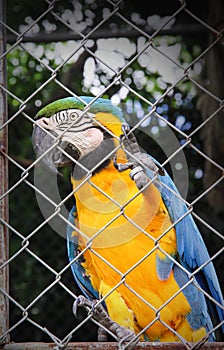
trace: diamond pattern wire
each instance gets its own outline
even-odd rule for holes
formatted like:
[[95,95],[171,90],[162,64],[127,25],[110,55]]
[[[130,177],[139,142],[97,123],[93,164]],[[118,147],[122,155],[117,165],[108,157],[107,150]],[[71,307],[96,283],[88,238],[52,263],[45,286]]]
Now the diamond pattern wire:
[[[4,299],[10,303],[10,309],[17,309],[17,315],[0,337],[2,344],[7,340],[9,335],[13,338],[13,332],[29,325],[45,336],[44,341],[55,343],[55,349],[59,350],[67,345],[89,321],[104,329],[116,341],[116,337],[93,318],[91,310],[75,323],[70,325],[65,334],[59,336],[51,326],[49,330],[47,324],[38,321],[33,310],[38,310],[38,303],[46,301],[49,295],[53,297],[55,288],[59,288],[64,294],[64,298],[69,297],[72,302],[77,298],[79,292],[67,279],[71,279],[70,266],[77,260],[82,259],[84,252],[89,251],[100,259],[120,276],[120,281],[105,295],[97,303],[102,304],[107,297],[120,286],[124,285],[134,296],[142,301],[155,312],[155,318],[129,342],[119,341],[118,349],[127,349],[141,335],[158,321],[177,336],[182,343],[189,349],[193,349],[195,345],[190,344],[161,318],[161,312],[175,297],[186,289],[189,284],[195,284],[195,275],[212,261],[223,256],[224,247],[223,242],[223,235],[200,214],[194,211],[194,206],[205,197],[223,181],[224,173],[223,166],[195,144],[194,139],[203,129],[208,128],[211,122],[220,117],[219,113],[223,111],[223,100],[211,90],[197,80],[192,73],[193,67],[202,60],[206,61],[207,55],[219,44],[223,41],[223,30],[218,30],[199,17],[189,9],[187,1],[174,1],[176,5],[176,10],[157,26],[150,34],[131,17],[125,14],[123,1],[104,0],[104,5],[107,9],[106,14],[99,19],[97,23],[92,22],[91,28],[87,34],[68,21],[65,16],[66,8],[61,12],[57,1],[42,0],[42,4],[45,9],[35,20],[31,20],[24,30],[17,31],[13,28],[3,19],[0,23],[2,29],[15,36],[15,41],[0,53],[0,59],[3,63],[16,49],[33,59],[36,65],[40,65],[46,74],[45,80],[40,81],[37,88],[24,97],[15,93],[6,85],[1,85],[1,92],[7,95],[10,101],[16,101],[17,110],[10,114],[7,120],[2,123],[0,130],[11,129],[19,117],[31,125],[36,122],[29,112],[29,105],[42,94],[49,89],[53,84],[65,94],[78,97],[76,90],[65,84],[60,73],[73,58],[83,52],[98,65],[108,72],[108,81],[95,95],[95,99],[86,105],[83,115],[90,108],[92,103],[100,97],[107,95],[111,96],[111,92],[118,86],[125,89],[130,96],[148,107],[147,112],[132,125],[132,131],[136,131],[151,118],[156,118],[157,122],[164,123],[175,135],[185,141],[166,158],[162,165],[166,166],[179,154],[189,149],[205,161],[213,165],[219,173],[217,180],[211,184],[190,201],[176,195],[173,191],[169,189],[179,200],[187,205],[188,211],[175,222],[156,239],[150,235],[126,214],[126,207],[135,197],[122,205],[105,193],[91,181],[91,172],[86,169],[86,178],[80,183],[79,188],[83,186],[85,182],[89,182],[95,190],[104,194],[107,199],[120,209],[120,213],[114,217],[105,225],[98,230],[72,262],[65,262],[58,266],[50,261],[42,252],[35,250],[34,242],[55,218],[61,221],[65,227],[69,223],[62,211],[63,206],[70,202],[77,189],[66,193],[61,201],[57,202],[46,194],[42,189],[38,188],[30,175],[38,164],[45,154],[25,166],[2,147],[0,155],[19,175],[1,196],[0,201],[8,198],[22,187],[33,193],[33,201],[35,192],[52,207],[48,217],[35,222],[34,226],[28,232],[15,226],[4,216],[0,218],[2,224],[10,233],[10,239],[17,241],[8,258],[1,263],[0,270],[4,274],[8,267],[13,268],[22,257],[28,258],[36,263],[42,274],[50,276],[47,282],[38,286],[35,294],[25,304],[21,302],[21,298],[3,286],[0,290]],[[127,278],[130,273],[141,265],[153,252],[158,250],[185,271],[189,278],[187,283],[158,309],[145,300],[133,287],[128,284]],[[209,230],[214,240],[219,240],[222,246],[215,251],[207,261],[192,273],[183,267],[162,248],[160,242],[170,229],[189,214],[193,215],[197,223]],[[94,240],[112,223],[120,216],[125,217],[127,221],[154,242],[156,247],[124,273],[100,255],[94,247]],[[173,96],[173,91],[186,81],[216,102],[216,108],[209,116],[189,132],[178,127],[172,120],[168,120],[158,109],[164,98],[169,98],[171,103]],[[202,26],[208,33],[213,34],[213,38],[205,48],[190,62],[179,62],[174,57],[157,45],[156,41],[163,30],[182,15],[186,16]],[[153,99],[147,98],[140,89],[134,89],[123,76],[141,57],[149,52],[156,53],[159,58],[178,69],[178,73],[173,82],[168,85],[159,96]],[[120,67],[112,66],[107,58],[100,56],[96,49],[89,44],[93,35],[97,35],[97,31],[108,25],[112,21],[117,21],[137,32],[139,37],[144,38],[144,42]],[[80,39],[60,62],[54,66],[35,51],[35,47],[22,42],[29,35],[31,43],[35,26],[40,26],[45,18],[49,18],[66,31],[78,35]],[[56,137],[51,148],[47,152],[59,146],[60,137]],[[218,303],[201,288],[202,293],[214,303]],[[222,322],[215,326],[214,330],[221,328]],[[135,158],[131,153],[127,151],[129,158]],[[68,158],[72,157],[61,149]],[[156,181],[157,175],[150,182]],[[76,228],[80,235],[85,235]],[[93,3],[89,1],[84,5]],[[123,146],[119,144],[117,149]],[[59,310],[53,310],[56,314]]]

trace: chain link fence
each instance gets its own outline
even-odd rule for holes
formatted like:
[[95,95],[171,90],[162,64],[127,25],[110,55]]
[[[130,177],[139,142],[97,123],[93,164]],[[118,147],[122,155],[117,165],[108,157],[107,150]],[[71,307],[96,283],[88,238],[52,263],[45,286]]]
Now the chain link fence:
[[[1,294],[0,299],[1,321],[1,343],[8,349],[14,348],[12,342],[23,342],[23,348],[28,347],[28,342],[46,342],[53,346],[56,350],[69,346],[72,341],[96,341],[97,328],[102,326],[85,310],[80,311],[76,319],[72,314],[72,305],[80,292],[73,279],[67,257],[65,237],[67,214],[73,205],[73,194],[69,182],[69,170],[64,170],[64,178],[58,180],[59,197],[54,197],[55,182],[49,183],[49,173],[38,182],[33,171],[40,162],[40,158],[34,159],[31,137],[35,114],[41,106],[61,97],[88,94],[98,97],[110,97],[113,103],[121,105],[127,120],[136,134],[142,147],[154,155],[173,176],[176,185],[202,233],[217,271],[221,287],[224,283],[223,274],[223,165],[222,161],[223,139],[223,83],[214,83],[212,77],[216,80],[223,75],[221,56],[223,48],[223,31],[217,10],[217,21],[212,24],[198,12],[190,1],[170,1],[169,11],[162,10],[161,15],[141,16],[133,10],[127,11],[127,2],[106,0],[97,4],[92,1],[71,1],[65,2],[42,0],[33,13],[28,4],[10,4],[21,22],[16,28],[6,16],[12,9],[5,9],[5,2],[1,0],[1,46],[0,75],[1,83],[0,106],[1,110],[0,157],[1,190],[0,195],[1,225],[1,253],[0,262]],[[177,334],[181,344],[178,348],[222,348],[222,344],[206,344],[207,338],[203,343],[193,345]],[[152,327],[156,320],[163,322],[160,318],[160,311],[177,295],[173,295],[159,310],[155,310],[155,318],[145,329]],[[108,294],[124,283],[139,300],[144,299],[122,279]],[[130,344],[115,344],[111,348],[127,349]],[[193,35],[206,39],[199,46]],[[90,244],[85,248],[90,250],[103,259]],[[221,329],[223,322],[215,324],[214,331]],[[8,86],[6,82],[6,60],[8,60]],[[206,79],[201,80],[207,65]],[[143,262],[139,261],[126,275]],[[113,271],[113,265],[103,260]],[[206,210],[210,204],[211,216]],[[43,213],[40,207],[49,208]],[[210,299],[214,301],[213,296],[205,295]],[[110,334],[112,342],[117,340]],[[190,276],[202,269],[203,265]],[[200,112],[196,111],[196,101]],[[129,222],[134,225],[133,221],[128,217]],[[8,184],[8,166],[10,175]],[[142,344],[135,347],[143,348]],[[8,99],[8,111],[6,105]]]

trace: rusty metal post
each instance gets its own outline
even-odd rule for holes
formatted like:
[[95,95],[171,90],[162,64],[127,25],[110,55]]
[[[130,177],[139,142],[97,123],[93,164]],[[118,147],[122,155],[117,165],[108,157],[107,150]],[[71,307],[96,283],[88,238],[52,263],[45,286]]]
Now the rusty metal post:
[[[1,87],[6,87],[6,61],[4,56],[0,61],[0,147],[7,153],[7,127],[1,128],[2,125],[6,122],[7,116],[7,106],[6,95],[5,91]],[[8,185],[8,168],[7,159],[0,153],[0,216],[4,221],[8,221],[8,197],[3,195],[7,192]],[[0,267],[7,260],[8,256],[8,233],[7,227],[0,223]],[[0,335],[5,333],[8,328],[8,301],[6,297],[0,292]],[[8,266],[3,267],[5,268],[0,269],[0,288],[8,293]],[[4,26],[0,25],[0,58],[6,49],[6,35]],[[0,20],[5,23],[5,0],[0,0]]]

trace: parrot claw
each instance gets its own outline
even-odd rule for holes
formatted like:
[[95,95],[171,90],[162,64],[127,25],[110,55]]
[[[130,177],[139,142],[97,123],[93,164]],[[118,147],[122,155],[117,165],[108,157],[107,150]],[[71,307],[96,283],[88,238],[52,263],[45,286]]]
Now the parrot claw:
[[124,164],[122,163],[117,163],[117,159],[118,158],[114,157],[114,167],[120,172],[122,172],[126,170],[134,168],[133,167],[133,163],[130,163],[128,162]]
[[[120,141],[121,147],[129,152],[127,155],[127,163],[117,163],[116,156],[114,159],[114,166],[120,173],[126,170],[131,169],[130,176],[132,180],[134,180],[136,185],[139,190],[141,190],[147,185],[149,181],[148,177],[145,172],[147,168],[157,174],[162,176],[166,175],[164,169],[160,165],[155,163],[149,156],[141,151],[138,144],[133,132],[130,132],[130,126],[126,123],[122,123],[122,130],[123,134],[120,135]],[[133,158],[130,154],[129,153],[133,154]]]
[[[158,164],[155,163],[148,155],[141,151],[133,132],[130,132],[130,127],[127,123],[123,123],[121,128],[123,133],[123,134],[120,135],[120,141],[121,147],[125,149],[135,157],[131,157],[128,153],[127,156],[128,163],[124,164],[118,164],[114,162],[114,164],[115,168],[119,171],[124,171],[128,169],[133,169],[136,167],[138,167],[142,165],[140,163],[154,172],[160,174],[158,175],[164,176],[165,174],[163,167]],[[141,161],[140,162],[139,164],[137,160]],[[143,168],[142,169],[144,172]]]
[[73,310],[72,308],[74,316],[77,317],[77,311],[78,307],[83,306],[91,308],[93,308],[93,302],[95,301],[91,301],[86,298],[82,295],[79,295],[73,304]]
[[99,342],[107,342],[108,340],[108,335],[107,331],[103,328],[99,327],[98,330],[97,338]]
[[112,333],[117,339],[119,345],[129,341],[132,344],[126,349],[131,350],[138,343],[139,339],[135,334],[135,333],[121,326],[110,318],[104,308],[102,304],[97,300],[92,300],[92,301],[88,299],[82,295],[78,296],[73,305],[73,313],[77,318],[77,309],[79,306],[83,306],[89,309],[89,313],[91,313],[94,320],[98,321],[102,325],[102,329],[101,326],[98,331],[98,341],[106,341],[107,339],[106,329],[108,329],[108,333]]
[[127,140],[128,139],[128,135],[127,135],[130,130],[130,127],[128,123],[124,122],[123,124],[122,122],[122,127],[121,128],[123,132],[123,135],[120,136],[124,136]]
[[148,178],[144,171],[143,167],[137,164],[137,161],[136,163],[132,162],[128,162],[124,164],[122,163],[117,163],[116,157],[114,157],[114,167],[120,172],[127,171],[125,170],[131,169],[130,175],[131,179],[135,181],[136,185],[140,191],[144,186],[146,186],[148,182]]

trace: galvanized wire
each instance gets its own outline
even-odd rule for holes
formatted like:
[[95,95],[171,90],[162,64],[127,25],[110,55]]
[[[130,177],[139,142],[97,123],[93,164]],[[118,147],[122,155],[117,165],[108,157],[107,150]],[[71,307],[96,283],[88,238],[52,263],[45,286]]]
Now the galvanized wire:
[[[2,288],[0,290],[3,296],[21,311],[21,318],[7,329],[0,337],[1,343],[17,328],[24,322],[28,322],[48,336],[58,350],[66,346],[79,329],[90,320],[109,333],[112,337],[116,338],[111,332],[94,319],[92,311],[62,339],[31,318],[30,313],[31,308],[49,292],[56,285],[60,287],[75,300],[78,296],[61,280],[66,271],[88,251],[99,259],[113,271],[119,275],[120,280],[113,286],[109,292],[99,299],[98,304],[102,304],[121,284],[131,291],[135,297],[142,301],[155,312],[155,318],[130,341],[124,344],[125,339],[118,342],[118,349],[126,349],[141,335],[157,322],[161,323],[169,330],[175,334],[188,349],[193,349],[195,345],[189,344],[185,339],[162,320],[160,313],[173,299],[192,283],[196,285],[195,275],[216,258],[223,254],[224,247],[221,248],[193,272],[191,273],[164,250],[160,247],[160,240],[178,223],[190,214],[223,242],[223,234],[194,212],[193,206],[216,187],[224,179],[224,168],[208,155],[197,147],[192,140],[193,136],[200,132],[212,120],[218,117],[218,113],[223,110],[223,100],[192,77],[190,72],[194,65],[198,62],[223,39],[223,31],[218,31],[187,8],[187,2],[181,1],[177,10],[150,35],[143,29],[122,13],[122,1],[114,2],[110,0],[105,2],[111,9],[110,13],[93,26],[87,34],[83,34],[68,23],[55,9],[56,1],[44,0],[49,7],[21,33],[10,27],[4,20],[0,20],[0,25],[15,36],[15,42],[4,51],[0,53],[0,60],[5,60],[14,49],[19,49],[27,53],[35,60],[36,64],[40,64],[50,73],[50,77],[43,82],[23,100],[6,86],[1,86],[1,91],[18,101],[20,105],[15,113],[2,123],[0,130],[4,130],[9,126],[20,116],[32,123],[37,123],[34,119],[26,113],[27,104],[40,92],[52,82],[56,84],[70,95],[78,97],[75,92],[59,80],[58,73],[74,55],[84,50],[98,64],[102,65],[112,73],[111,80],[84,109],[83,115],[98,98],[109,92],[111,88],[118,84],[124,87],[140,101],[145,103],[151,109],[131,128],[131,132],[137,130],[149,117],[154,116],[165,124],[174,132],[185,139],[184,143],[164,161],[163,166],[167,164],[179,153],[189,148],[220,171],[220,177],[192,201],[188,202],[173,190],[162,184],[174,196],[189,209],[174,222],[156,239],[148,233],[126,214],[125,208],[139,195],[146,189],[144,188],[137,194],[121,205],[109,195],[91,181],[92,172],[104,162],[108,157],[112,157],[117,150],[123,146],[119,144],[110,154],[106,156],[90,171],[80,164],[86,174],[85,178],[80,182],[78,188],[74,189],[58,203],[50,198],[29,179],[30,173],[46,154],[56,147],[76,164],[78,163],[64,150],[58,146],[60,138],[70,129],[71,125],[59,136],[54,139],[54,144],[26,168],[21,165],[2,149],[0,155],[21,172],[21,177],[1,195],[0,201],[6,198],[22,184],[35,191],[53,207],[54,211],[37,226],[26,236],[13,227],[3,216],[0,221],[20,242],[20,248],[0,265],[0,271],[5,271],[10,264],[16,261],[21,254],[25,252],[50,273],[54,279],[24,307],[12,296],[10,290]],[[127,283],[126,277],[152,254],[158,250],[185,272],[189,278],[188,282],[157,309],[146,300]],[[94,240],[115,221],[121,216],[154,243],[154,248],[126,271],[122,272],[114,265],[103,257],[93,246]],[[186,80],[190,82],[219,104],[215,111],[188,134],[163,117],[157,110],[159,103],[171,93],[177,87]],[[183,13],[202,25],[208,32],[215,34],[215,39],[191,62],[184,66],[165,53],[155,45],[155,39],[169,23]],[[30,248],[30,240],[40,232],[46,224],[56,217],[61,219],[65,223],[69,225],[81,236],[87,241],[86,246],[77,255],[74,259],[57,271],[56,267],[49,264]],[[109,222],[96,231],[97,232],[89,239],[81,230],[70,223],[61,213],[62,206],[83,187],[88,182],[92,187],[117,207],[119,211]],[[123,78],[123,74],[142,54],[146,53],[149,48],[177,67],[182,73],[158,98],[153,101],[144,97],[141,93],[128,85]],[[86,45],[93,33],[97,33],[98,29],[108,23],[112,19],[118,19],[123,23],[131,28],[146,39],[145,45],[134,53],[121,69],[116,69],[94,52]],[[81,38],[77,47],[54,69],[24,44],[23,40],[32,28],[49,14],[68,31],[73,32]],[[197,285],[198,289],[210,300],[215,304],[223,308],[211,295]],[[144,164],[137,157],[126,150],[126,154],[133,160],[138,161],[144,168]],[[100,126],[119,141],[118,137],[101,125]],[[221,326],[223,322],[214,326],[214,331]],[[157,180],[157,174],[148,185]]]

